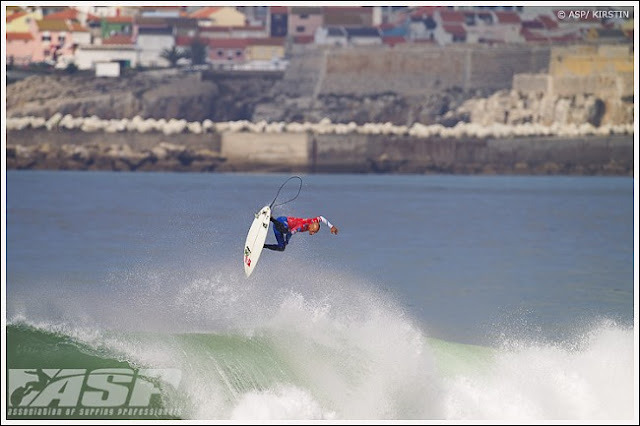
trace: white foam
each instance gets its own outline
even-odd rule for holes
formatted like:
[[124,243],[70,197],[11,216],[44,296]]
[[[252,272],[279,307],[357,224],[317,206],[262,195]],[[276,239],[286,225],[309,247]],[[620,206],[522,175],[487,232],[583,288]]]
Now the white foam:
[[583,339],[578,346],[570,349],[556,345],[546,345],[527,343],[511,343],[508,347],[497,352],[494,361],[489,369],[461,375],[445,380],[446,394],[444,410],[448,419],[537,420],[629,420],[633,418],[634,409],[633,364],[633,332],[609,323],[596,328]]
[[273,389],[262,391],[252,391],[243,395],[232,411],[230,419],[242,421],[271,420],[322,420],[335,418],[335,412],[327,411],[323,410],[322,408],[307,391],[293,386],[280,386]]

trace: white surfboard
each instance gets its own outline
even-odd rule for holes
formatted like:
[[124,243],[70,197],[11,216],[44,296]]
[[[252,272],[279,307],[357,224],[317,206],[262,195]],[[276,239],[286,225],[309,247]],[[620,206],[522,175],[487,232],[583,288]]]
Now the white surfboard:
[[266,239],[269,227],[271,211],[269,206],[265,206],[256,214],[247,236],[244,249],[244,268],[246,276],[249,277],[252,273],[258,261],[262,251],[264,243]]

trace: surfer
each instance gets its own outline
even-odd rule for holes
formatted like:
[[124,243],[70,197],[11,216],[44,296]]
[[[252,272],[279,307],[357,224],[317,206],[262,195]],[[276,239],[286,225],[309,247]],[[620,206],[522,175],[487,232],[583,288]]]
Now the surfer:
[[264,248],[276,251],[284,251],[292,235],[298,232],[309,232],[309,235],[314,235],[320,228],[320,221],[329,227],[331,234],[338,234],[338,228],[333,225],[323,216],[319,216],[312,218],[302,218],[282,216],[275,219],[271,216],[270,219],[274,226],[273,230],[278,244],[264,244]]

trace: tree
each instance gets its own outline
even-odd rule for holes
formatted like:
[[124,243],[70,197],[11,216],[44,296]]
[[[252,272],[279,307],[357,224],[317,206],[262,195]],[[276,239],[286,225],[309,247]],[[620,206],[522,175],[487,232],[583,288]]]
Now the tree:
[[185,57],[184,53],[180,51],[174,46],[170,47],[172,48],[167,48],[162,51],[160,55],[161,57],[165,59],[170,63],[171,67],[175,67],[179,59]]
[[201,65],[206,63],[206,45],[202,41],[198,39],[194,39],[190,45],[190,47],[187,56],[191,61],[191,65]]

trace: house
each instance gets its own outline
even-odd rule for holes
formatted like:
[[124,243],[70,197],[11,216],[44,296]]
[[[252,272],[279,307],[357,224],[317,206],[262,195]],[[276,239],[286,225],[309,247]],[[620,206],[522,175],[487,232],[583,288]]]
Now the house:
[[97,64],[108,62],[118,62],[121,68],[125,68],[130,67],[135,69],[138,65],[138,52],[135,45],[131,39],[126,36],[121,35],[117,35],[105,40],[105,43],[101,45],[79,45],[75,53],[75,63],[79,70],[86,70],[95,69]]
[[351,27],[372,27],[381,23],[381,18],[374,19],[374,7],[368,6],[328,6],[323,8],[323,25],[328,26],[341,26],[346,28]]
[[347,34],[347,38],[350,44],[355,45],[382,45],[382,38],[380,32],[377,28],[373,27],[345,27],[344,29]]
[[42,19],[35,22],[32,27],[32,32],[35,36],[36,48],[32,60],[35,62],[52,61],[54,64],[59,56],[68,56],[73,54],[73,42],[71,38],[70,28],[65,20],[53,19]]
[[284,37],[288,35],[288,7],[284,6],[270,6],[268,11],[267,20],[267,25],[269,32],[270,37]]
[[224,27],[235,26],[244,26],[246,22],[246,18],[244,14],[239,11],[234,7],[204,7],[191,13],[187,16],[198,20],[199,26],[220,26]]
[[91,34],[88,28],[76,22],[70,22],[69,25],[69,30],[71,34],[72,46],[73,52],[80,44],[92,44],[92,39]]
[[74,8],[68,7],[63,9],[56,12],[51,13],[42,17],[45,20],[70,20],[79,22],[83,25],[88,17],[86,13],[81,12]]
[[6,61],[7,65],[27,65],[33,61],[34,53],[39,46],[34,37],[30,32],[6,32]]
[[465,24],[467,20],[465,13],[460,11],[453,11],[446,9],[438,9],[434,14],[433,18],[436,24],[437,24],[433,31],[433,39],[440,45],[445,45],[457,42],[465,42],[467,38],[467,32],[465,28]]
[[105,17],[100,20],[101,32],[101,38],[105,39],[113,35],[118,34],[126,34],[131,35],[133,30],[133,17],[129,16],[114,16],[112,17]]
[[503,41],[509,43],[515,43],[523,41],[520,35],[522,26],[522,22],[519,15],[515,12],[505,11],[496,11],[492,13],[496,16],[496,20],[492,27],[496,30],[491,34],[491,38]]
[[[125,15],[133,15],[134,13],[127,11],[128,7],[114,6],[89,6],[82,3],[78,3],[75,8],[84,13],[88,15],[92,15],[98,18],[111,17]],[[137,9],[135,12],[138,13]]]
[[139,60],[138,65],[145,67],[155,67],[159,66],[166,67],[170,65],[168,61],[160,56],[164,50],[173,48],[175,44],[174,29],[167,19],[163,18],[149,18],[139,17],[134,20],[133,33],[133,38],[135,41],[135,45],[139,52]]
[[245,17],[245,25],[252,26],[267,26],[268,15],[269,11],[269,6],[236,6],[236,10],[242,13]]
[[246,48],[246,59],[250,61],[272,61],[284,59],[285,55],[284,38],[253,38],[249,39]]
[[186,36],[193,37],[197,36],[199,27],[197,19],[186,17],[180,17],[176,18],[171,18],[167,19],[168,23],[173,26],[175,36]]
[[7,14],[6,21],[6,28],[5,26],[6,33],[18,33],[31,32],[33,23],[34,22],[42,19],[42,14],[40,10],[32,11],[20,10],[22,11],[16,11],[11,14]]
[[246,58],[246,50],[249,43],[249,39],[210,39],[208,42],[208,62],[212,63],[215,66],[223,66],[236,64],[245,62]]
[[197,33],[201,38],[206,39],[227,39],[231,38],[231,32],[229,27],[223,26],[199,26]]
[[[407,26],[406,25],[407,30],[405,35],[414,41],[433,40],[435,39],[435,30],[438,25],[433,17],[428,15],[412,15]],[[403,34],[398,32],[384,31],[382,36],[403,36]]]
[[323,7],[290,7],[288,19],[288,35],[295,37],[309,37],[313,38],[317,29],[323,25]]
[[329,27],[319,27],[316,31],[314,37],[314,43],[318,45],[345,46],[348,44],[348,38],[347,33],[343,27],[327,26]]
[[186,16],[186,6],[142,6],[139,10],[138,16],[146,18],[176,18]]
[[205,26],[203,27],[198,27],[198,33],[202,38],[211,39],[249,38],[267,38],[267,27],[253,26],[226,27],[214,26]]

